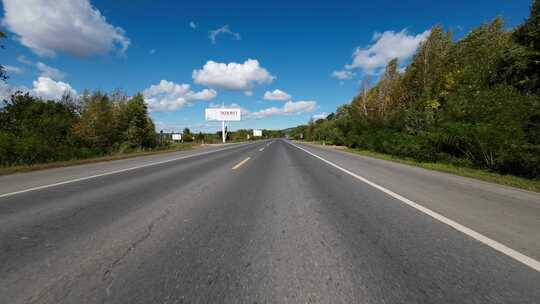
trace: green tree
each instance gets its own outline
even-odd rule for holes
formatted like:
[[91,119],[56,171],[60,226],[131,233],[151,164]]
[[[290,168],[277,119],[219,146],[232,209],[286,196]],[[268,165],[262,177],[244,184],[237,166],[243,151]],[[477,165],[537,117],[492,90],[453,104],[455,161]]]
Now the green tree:
[[154,125],[149,116],[143,97],[139,94],[128,100],[125,96],[114,92],[109,96],[100,92],[90,93],[86,91],[80,99],[67,93],[58,100],[43,100],[28,93],[17,92],[0,107],[0,166],[8,166],[20,164],[32,164],[88,157],[135,148],[150,148],[155,146],[157,142]]
[[443,28],[438,25],[432,28],[430,33],[426,40],[421,44],[411,63],[407,68],[403,77],[403,92],[406,103],[405,105],[406,109],[403,116],[405,121],[403,127],[408,133],[415,133],[421,130],[424,130],[435,123],[436,113],[443,102],[446,95],[444,91],[447,79],[449,59],[449,54],[453,46],[451,33],[445,32]]
[[504,21],[500,18],[496,18],[490,23],[484,24],[473,30],[463,39],[456,43],[449,53],[449,65],[448,78],[445,84],[445,89],[447,94],[458,92],[469,94],[473,94],[479,90],[493,86],[494,81],[500,66],[501,59],[505,57],[508,49],[513,45],[510,33],[504,29]]
[[81,144],[96,153],[103,154],[112,151],[113,144],[118,142],[118,121],[115,115],[113,105],[106,94],[99,92],[86,95],[82,97],[81,108],[81,116],[79,121],[74,125],[73,130],[76,137]]
[[445,32],[443,28],[439,26],[434,26],[427,38],[420,46],[411,63],[407,68],[404,76],[404,80],[407,91],[407,97],[409,101],[415,101],[419,99],[429,102],[439,102],[444,85],[448,62],[448,56],[452,46],[452,36],[450,32]]
[[533,0],[530,13],[529,18],[512,33],[512,37],[516,44],[509,47],[501,61],[499,71],[497,75],[496,81],[503,81],[514,86],[526,94],[540,94],[540,60],[540,1]]
[[527,20],[521,25],[517,28],[513,34],[514,39],[520,44],[528,47],[538,52],[540,51],[540,0],[533,0],[531,5],[530,14]]
[[301,125],[287,130],[286,133],[287,134],[288,134],[291,139],[300,140],[305,138],[307,131],[307,125]]
[[374,116],[378,118],[383,123],[389,120],[390,116],[392,115],[402,107],[405,99],[402,77],[398,71],[398,59],[391,59],[387,65],[384,73],[375,89],[376,94],[372,106],[375,110]]
[[189,142],[193,141],[193,136],[190,129],[186,127],[187,128],[184,128],[182,133],[182,137],[184,141]]
[[127,120],[126,139],[131,146],[137,148],[148,148],[156,145],[156,137],[154,125],[148,115],[148,110],[143,97],[142,94],[137,94],[127,102],[124,110],[125,112],[123,116]]
[[28,94],[19,93],[14,94],[0,109],[0,164],[4,165],[23,164],[31,164],[72,158],[76,156],[76,151],[71,146],[71,126],[77,119],[76,113],[63,103],[52,101],[43,101]]
[[196,140],[200,142],[204,141],[205,137],[203,133],[201,132],[199,132],[196,137]]
[[358,95],[350,103],[339,107],[334,116],[315,121],[311,120],[305,125],[291,129],[287,134],[297,136],[301,131],[306,133],[305,139],[325,141],[429,162],[444,161],[532,178],[540,178],[540,93],[538,89],[539,65],[538,47],[540,0],[535,0],[532,5],[530,17],[515,30],[505,30],[503,20],[499,18],[475,28],[461,40],[454,42],[451,34],[440,27],[434,27],[426,40],[421,45],[404,73],[399,72],[397,60],[391,60],[377,83],[372,86],[365,80]]

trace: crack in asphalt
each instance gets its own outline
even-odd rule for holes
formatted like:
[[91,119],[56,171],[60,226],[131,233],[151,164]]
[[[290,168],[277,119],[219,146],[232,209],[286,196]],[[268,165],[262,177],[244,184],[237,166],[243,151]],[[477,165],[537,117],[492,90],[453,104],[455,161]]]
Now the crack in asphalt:
[[114,277],[113,272],[115,267],[119,264],[142,243],[148,239],[151,235],[154,227],[156,223],[166,217],[169,213],[167,209],[159,216],[154,219],[150,223],[146,228],[145,233],[139,238],[130,244],[130,246],[118,257],[111,263],[107,267],[104,271],[102,277],[102,282],[107,282],[106,291],[106,296],[104,299],[103,303],[105,303],[107,298],[110,294],[110,290],[114,282]]

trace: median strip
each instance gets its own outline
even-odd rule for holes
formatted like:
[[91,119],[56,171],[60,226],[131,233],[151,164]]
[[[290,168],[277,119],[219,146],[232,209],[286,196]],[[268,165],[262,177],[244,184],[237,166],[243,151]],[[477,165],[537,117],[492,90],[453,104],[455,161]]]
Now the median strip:
[[248,161],[250,160],[250,157],[247,157],[247,158],[243,160],[239,163],[230,169],[235,170],[236,170]]

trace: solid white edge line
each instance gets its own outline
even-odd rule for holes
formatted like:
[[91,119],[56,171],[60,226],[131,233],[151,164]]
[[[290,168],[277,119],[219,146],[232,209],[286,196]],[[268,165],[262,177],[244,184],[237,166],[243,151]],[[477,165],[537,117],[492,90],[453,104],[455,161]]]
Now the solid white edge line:
[[288,141],[287,142],[291,145],[326,163],[331,166],[336,168],[361,181],[412,207],[433,218],[449,226],[500,252],[529,267],[540,272],[540,262],[515,250],[510,248],[503,244],[481,234],[440,214],[425,207],[398,194],[346,169],[311,152]]
[[[199,153],[186,155],[179,157],[156,162],[153,162],[138,166],[121,169],[117,170],[79,178],[64,181],[46,185],[39,186],[17,191],[1,194],[0,193],[0,198],[2,198],[19,194],[48,188],[62,185],[72,183],[105,176],[124,172],[138,169],[170,162],[189,158],[204,155],[223,151],[232,149],[243,145],[233,145],[233,146],[211,151],[207,151]],[[249,145],[253,143],[249,143],[244,145]]]

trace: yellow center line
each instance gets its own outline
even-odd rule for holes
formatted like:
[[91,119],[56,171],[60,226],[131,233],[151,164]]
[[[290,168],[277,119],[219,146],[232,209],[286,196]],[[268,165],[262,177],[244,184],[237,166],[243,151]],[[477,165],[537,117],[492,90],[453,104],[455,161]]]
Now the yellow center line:
[[247,158],[243,160],[239,163],[230,169],[235,170],[237,169],[251,159],[249,158],[251,157],[247,157]]

